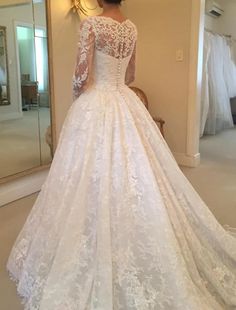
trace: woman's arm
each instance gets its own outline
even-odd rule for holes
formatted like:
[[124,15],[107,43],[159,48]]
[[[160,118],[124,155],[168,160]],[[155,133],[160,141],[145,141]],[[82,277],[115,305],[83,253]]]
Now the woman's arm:
[[73,97],[75,101],[85,89],[89,82],[93,65],[93,61],[95,42],[95,36],[91,22],[88,18],[85,21],[81,22],[80,29],[80,37],[77,56],[77,60],[75,70],[73,77]]

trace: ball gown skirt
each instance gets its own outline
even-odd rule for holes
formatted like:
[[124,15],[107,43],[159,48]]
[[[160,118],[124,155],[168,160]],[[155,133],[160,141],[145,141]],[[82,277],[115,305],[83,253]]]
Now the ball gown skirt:
[[65,120],[59,142],[50,171],[34,206],[12,250],[7,266],[12,278],[17,282],[17,291],[23,298],[25,309],[36,310],[112,310],[152,309],[179,310],[209,310],[236,309],[236,239],[220,225],[180,170],[158,128],[139,99],[127,86],[123,85],[120,90],[109,88],[109,90],[92,87],[75,100],[70,109]]

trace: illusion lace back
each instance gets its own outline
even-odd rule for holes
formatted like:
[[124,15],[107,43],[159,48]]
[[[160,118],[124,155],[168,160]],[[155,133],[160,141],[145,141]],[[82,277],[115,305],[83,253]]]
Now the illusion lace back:
[[77,64],[73,80],[74,88],[74,98],[76,98],[87,88],[92,84],[97,87],[116,89],[130,83],[134,80],[135,63],[136,41],[137,34],[136,27],[128,19],[121,23],[107,17],[100,17],[87,18],[82,24],[80,34],[80,39]]
[[77,63],[74,78],[74,101],[67,115],[49,174],[30,214],[13,247],[7,266],[12,278],[17,282],[18,293],[23,297],[25,309],[34,310],[208,310],[236,309],[236,239],[220,225],[182,173],[175,161],[157,126],[139,99],[126,85],[134,79],[135,46],[137,34],[135,26],[128,20],[122,23],[103,17],[91,17],[82,23]]

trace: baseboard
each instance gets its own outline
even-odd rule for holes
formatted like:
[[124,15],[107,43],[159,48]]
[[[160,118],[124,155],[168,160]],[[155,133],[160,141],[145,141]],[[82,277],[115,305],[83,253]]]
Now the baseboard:
[[194,155],[191,156],[183,153],[178,153],[174,152],[173,154],[177,162],[180,166],[193,167],[197,167],[200,163],[200,153],[198,153]]
[[0,207],[11,202],[29,195],[39,191],[45,180],[47,176],[48,172],[48,170],[44,170],[27,176],[22,177],[10,182],[0,185]]
[[18,112],[14,112],[12,113],[1,113],[0,117],[0,121],[4,121],[9,120],[19,119],[22,118],[23,114],[24,113]]

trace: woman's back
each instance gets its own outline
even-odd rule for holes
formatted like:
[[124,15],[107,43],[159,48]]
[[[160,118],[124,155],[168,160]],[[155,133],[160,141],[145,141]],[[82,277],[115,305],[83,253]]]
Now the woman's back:
[[[110,17],[102,16],[96,16],[88,18],[82,22],[80,31],[79,58],[77,62],[76,73],[74,79],[74,90],[79,89],[81,90],[87,88],[92,84],[99,87],[115,87],[130,83],[134,78],[135,53],[136,47],[137,33],[136,26],[128,19],[120,22]],[[74,94],[76,98],[79,94]]]
[[95,37],[95,50],[103,52],[103,53],[116,58],[123,58],[131,56],[136,42],[137,37],[137,33],[136,26],[128,19],[122,22],[119,22],[109,17],[101,16],[96,16],[88,19],[87,21],[93,28],[94,33]]

